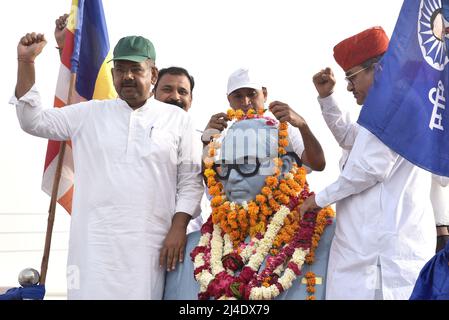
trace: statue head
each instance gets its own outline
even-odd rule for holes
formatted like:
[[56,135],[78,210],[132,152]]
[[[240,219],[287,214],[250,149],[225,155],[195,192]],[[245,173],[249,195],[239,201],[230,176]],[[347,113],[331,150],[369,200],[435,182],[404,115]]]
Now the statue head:
[[[221,152],[215,168],[219,179],[223,185],[226,198],[230,201],[241,204],[245,201],[248,202],[255,199],[256,195],[260,193],[266,178],[274,173],[275,165],[273,160],[278,157],[278,128],[270,121],[264,118],[244,120],[234,123],[229,129],[223,139],[221,148]],[[292,152],[291,148],[286,147],[287,154],[281,157],[283,163],[281,169],[281,174],[289,172],[295,162],[300,166],[301,164],[298,156]]]

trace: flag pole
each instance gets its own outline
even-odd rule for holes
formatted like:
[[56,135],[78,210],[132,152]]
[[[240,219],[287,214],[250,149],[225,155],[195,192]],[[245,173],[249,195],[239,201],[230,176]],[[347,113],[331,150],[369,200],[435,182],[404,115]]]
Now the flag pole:
[[[53,229],[57,202],[59,185],[61,177],[62,168],[65,152],[67,141],[62,141],[60,145],[58,156],[58,160],[55,174],[53,184],[48,217],[44,251],[42,259],[41,265],[40,280],[38,284],[45,285],[49,259],[51,243]],[[75,85],[76,73],[71,73],[69,88],[68,93],[68,98],[67,105],[70,105],[72,102],[72,97]]]

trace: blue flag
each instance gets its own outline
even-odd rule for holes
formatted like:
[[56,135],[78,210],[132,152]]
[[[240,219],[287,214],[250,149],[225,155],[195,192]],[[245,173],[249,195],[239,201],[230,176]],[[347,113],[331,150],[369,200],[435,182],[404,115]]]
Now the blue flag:
[[374,81],[357,122],[374,134],[385,144],[400,155],[416,165],[421,167],[438,175],[449,176],[449,110],[446,106],[448,98],[448,65],[449,59],[446,40],[449,44],[449,35],[445,35],[449,28],[449,0],[405,0],[395,27],[388,49],[380,63],[379,67],[375,74]]

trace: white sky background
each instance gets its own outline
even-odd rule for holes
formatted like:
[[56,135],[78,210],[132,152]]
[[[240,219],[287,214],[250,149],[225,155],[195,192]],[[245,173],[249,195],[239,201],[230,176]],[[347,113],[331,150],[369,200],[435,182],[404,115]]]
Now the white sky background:
[[[319,191],[338,177],[338,161],[341,151],[326,126],[316,99],[317,94],[312,82],[312,75],[328,65],[333,69],[337,78],[336,94],[342,106],[353,112],[355,121],[359,110],[351,93],[347,93],[343,72],[332,58],[333,46],[343,39],[374,25],[381,25],[390,37],[402,4],[401,0],[332,0],[310,1],[286,0],[229,0],[225,1],[139,0],[103,0],[111,47],[122,37],[128,35],[143,35],[154,43],[157,55],[156,64],[159,68],[175,65],[185,67],[195,78],[194,101],[190,114],[195,118],[199,130],[204,128],[212,114],[228,110],[228,105],[225,93],[228,75],[240,67],[249,67],[264,75],[268,92],[268,101],[278,100],[287,103],[305,118],[324,150],[327,162],[325,172],[311,174],[308,179],[312,190]],[[59,66],[59,57],[53,35],[55,19],[70,9],[71,0],[50,0],[44,1],[14,0],[1,10],[2,49],[0,53],[3,68],[0,89],[0,242],[0,286],[16,286],[18,272],[25,267],[33,267],[39,270],[44,241],[44,234],[49,198],[40,188],[47,143],[44,139],[33,137],[20,130],[14,107],[7,103],[14,91],[17,64],[16,49],[18,41],[25,33],[34,31],[44,33],[49,43],[36,61],[37,84],[45,106],[52,107]],[[63,209],[58,206],[55,229],[47,287],[51,291],[64,291],[67,236],[70,219]],[[43,213],[30,218],[18,219],[20,213]],[[14,235],[9,234],[17,231],[29,233]],[[34,239],[29,232],[40,232]]]

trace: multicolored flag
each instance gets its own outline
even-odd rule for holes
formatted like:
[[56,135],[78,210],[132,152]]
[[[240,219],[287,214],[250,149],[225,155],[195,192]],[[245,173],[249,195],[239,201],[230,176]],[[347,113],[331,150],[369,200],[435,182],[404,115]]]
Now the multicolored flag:
[[[54,107],[64,107],[65,105],[93,99],[110,99],[116,97],[116,93],[114,89],[110,70],[111,66],[108,62],[111,58],[108,34],[103,7],[101,0],[73,0],[66,32],[65,43],[61,58],[61,64],[54,102]],[[71,213],[74,176],[74,171],[71,142],[68,142],[65,151],[57,200],[69,213]],[[61,142],[49,140],[48,144],[42,184],[42,190],[51,196]],[[71,74],[77,74],[74,89],[69,98],[69,91]]]
[[448,35],[447,14],[449,6],[449,0],[405,0],[398,19],[387,51],[380,64],[371,89],[363,107],[359,118],[358,123],[370,131],[393,150],[414,164],[441,176],[449,176],[449,108],[447,108],[449,76],[448,65],[449,60],[447,44]]

